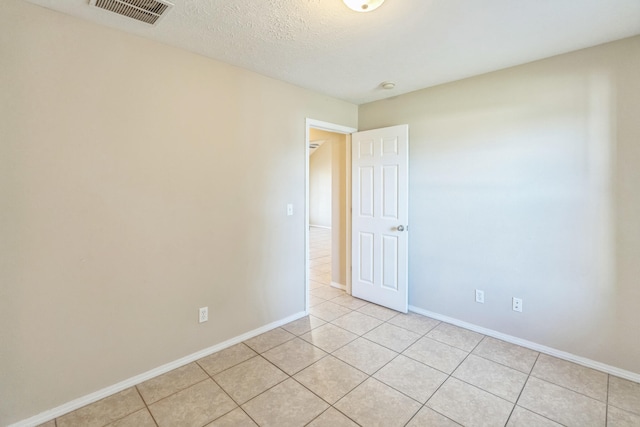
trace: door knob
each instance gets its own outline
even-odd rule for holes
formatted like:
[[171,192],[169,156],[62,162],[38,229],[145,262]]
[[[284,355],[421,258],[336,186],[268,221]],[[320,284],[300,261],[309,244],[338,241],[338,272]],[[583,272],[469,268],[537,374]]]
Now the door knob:
[[405,230],[405,227],[403,225],[399,225],[397,228],[397,230],[401,232]]

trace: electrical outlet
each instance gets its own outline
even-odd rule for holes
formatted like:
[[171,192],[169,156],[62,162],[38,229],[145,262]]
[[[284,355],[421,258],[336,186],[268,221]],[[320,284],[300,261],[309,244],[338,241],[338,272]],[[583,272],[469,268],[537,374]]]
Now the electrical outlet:
[[208,321],[208,307],[201,307],[203,308],[199,308],[199,323],[202,323]]
[[478,303],[484,303],[484,291],[482,290],[476,289],[475,292],[475,301]]
[[523,303],[522,299],[514,297],[512,301],[512,307],[513,311],[522,312],[523,310]]

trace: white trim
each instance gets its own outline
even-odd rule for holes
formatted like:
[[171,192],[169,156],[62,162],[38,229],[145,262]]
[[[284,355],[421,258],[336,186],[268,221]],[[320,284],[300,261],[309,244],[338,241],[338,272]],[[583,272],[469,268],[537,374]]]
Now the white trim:
[[345,134],[350,134],[358,130],[355,128],[335,124],[308,118],[306,118],[306,122],[307,128],[311,127],[313,128],[330,132]]
[[[309,297],[310,293],[309,284],[309,273],[310,269],[309,262],[309,197],[309,131],[311,127],[316,129],[349,135],[358,129],[308,118],[305,121],[305,209],[305,259],[304,263],[305,273],[305,310],[308,314],[310,307]],[[350,230],[351,215],[347,215],[347,229]],[[349,253],[348,260],[348,271],[351,267],[350,262],[351,258]],[[350,187],[350,179],[346,184]],[[349,141],[349,137],[347,137],[347,142]]]
[[295,314],[240,335],[218,344],[179,359],[130,378],[82,397],[73,400],[57,407],[16,423],[10,425],[9,427],[34,427],[56,418],[133,386],[168,372],[219,351],[276,328],[306,316],[309,312],[300,312]]
[[310,307],[310,292],[309,281],[310,279],[309,274],[310,270],[309,243],[309,213],[310,209],[309,186],[310,177],[309,156],[309,137],[310,127],[309,123],[310,119],[307,118],[305,125],[305,204],[304,217],[305,221],[304,240],[304,248],[305,252],[304,261],[305,311],[309,313]]
[[346,254],[347,258],[346,267],[346,285],[345,290],[347,294],[351,295],[352,293],[351,287],[352,279],[352,257],[351,253],[352,249],[351,228],[352,224],[352,156],[351,144],[352,138],[350,134],[346,135],[345,154],[346,163],[345,167],[346,203],[347,212],[346,217],[345,231],[346,239]]
[[331,230],[332,228],[330,226],[326,226],[313,224],[309,224],[309,227],[311,227],[327,229]]
[[566,352],[529,341],[476,325],[416,307],[410,305],[409,310],[415,313],[423,315],[489,336],[498,339],[559,358],[572,362],[622,378],[635,382],[640,382],[640,374],[629,371]]
[[346,291],[347,288],[346,285],[345,285],[335,282],[332,281],[330,284],[331,287],[343,290],[344,291]]

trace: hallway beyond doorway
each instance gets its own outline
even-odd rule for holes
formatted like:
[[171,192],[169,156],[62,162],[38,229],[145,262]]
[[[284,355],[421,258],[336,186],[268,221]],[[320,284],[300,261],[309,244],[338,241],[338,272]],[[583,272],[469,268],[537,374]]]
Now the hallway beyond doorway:
[[343,290],[331,287],[331,268],[332,264],[331,241],[331,229],[311,226],[309,229],[309,277],[310,299],[310,308],[327,300],[346,294]]

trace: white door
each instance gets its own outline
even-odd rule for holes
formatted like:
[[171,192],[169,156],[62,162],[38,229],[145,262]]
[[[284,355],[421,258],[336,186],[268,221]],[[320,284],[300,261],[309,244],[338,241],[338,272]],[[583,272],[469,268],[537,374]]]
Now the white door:
[[386,128],[354,133],[352,137],[352,295],[359,298],[406,313],[408,308],[408,255],[408,125],[400,125]]

